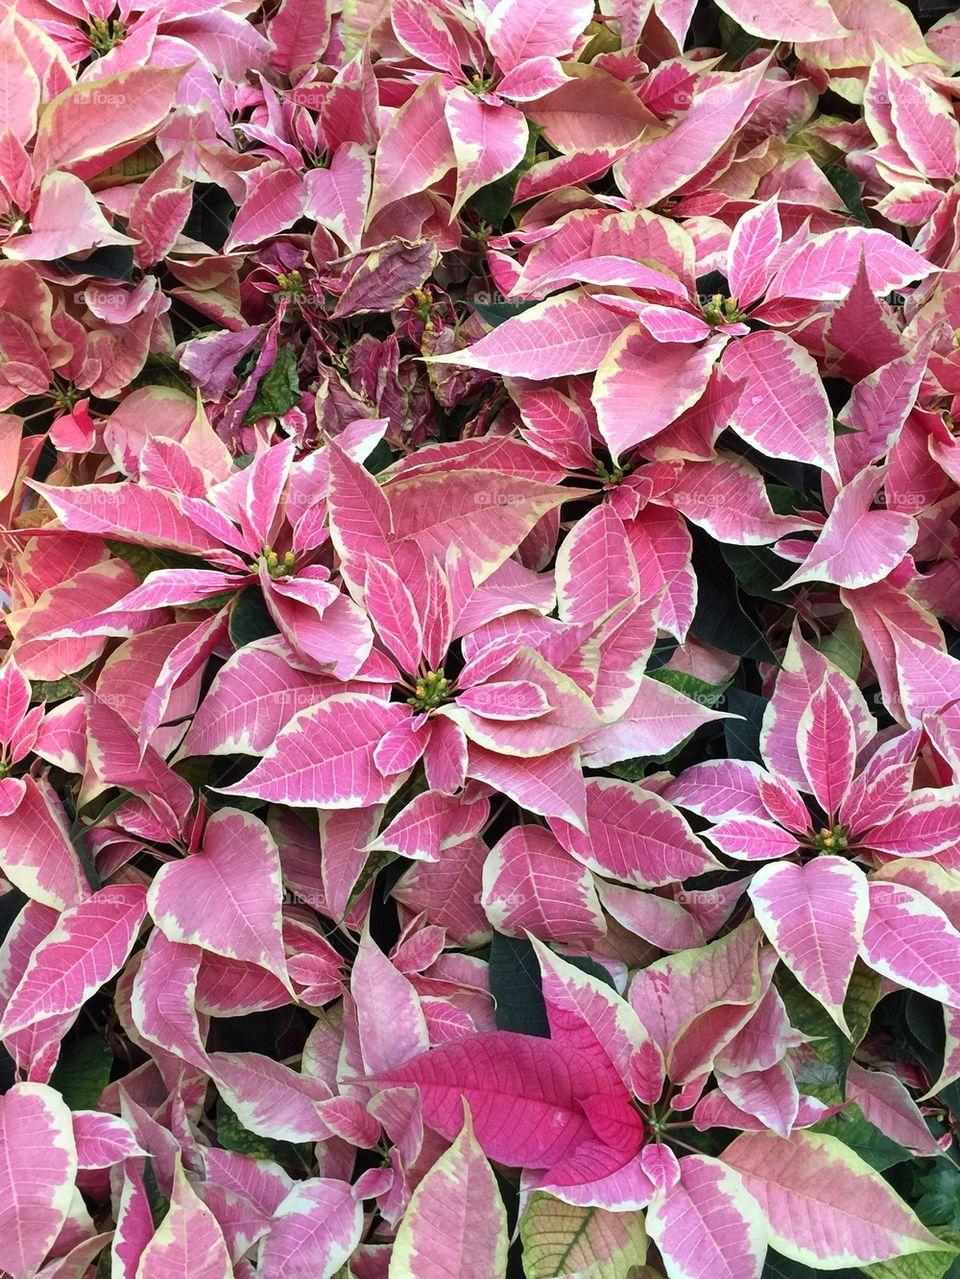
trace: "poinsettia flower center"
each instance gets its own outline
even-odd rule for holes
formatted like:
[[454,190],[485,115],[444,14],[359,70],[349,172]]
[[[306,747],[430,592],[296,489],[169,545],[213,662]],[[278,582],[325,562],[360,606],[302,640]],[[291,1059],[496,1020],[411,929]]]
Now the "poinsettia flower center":
[[281,578],[289,576],[293,573],[295,561],[295,554],[292,550],[285,552],[282,558],[270,547],[264,547],[262,558],[270,578]]
[[71,385],[53,388],[52,396],[54,404],[58,409],[69,412],[81,397],[82,393],[79,389]]
[[612,463],[608,464],[602,459],[597,458],[595,462],[596,472],[601,481],[605,484],[619,484],[625,477],[628,472],[624,466]]
[[847,830],[840,824],[829,827],[823,827],[811,837],[811,844],[822,853],[835,853],[847,850],[849,843],[849,836]]
[[304,290],[303,281],[300,271],[293,269],[288,272],[282,272],[275,277],[280,288],[292,298],[302,297]]
[[15,234],[27,231],[29,227],[28,220],[25,214],[14,206],[0,217],[0,227],[11,234]]
[[737,300],[730,296],[725,297],[721,294],[714,294],[703,307],[703,313],[706,320],[713,325],[732,323],[743,319]]
[[122,43],[127,34],[125,24],[118,18],[105,19],[99,18],[91,18],[88,27],[88,38],[92,49],[100,55],[104,55]]
[[447,679],[442,668],[437,671],[429,671],[422,677],[418,679],[414,689],[414,695],[406,700],[417,712],[423,712],[438,708],[449,696],[453,680]]

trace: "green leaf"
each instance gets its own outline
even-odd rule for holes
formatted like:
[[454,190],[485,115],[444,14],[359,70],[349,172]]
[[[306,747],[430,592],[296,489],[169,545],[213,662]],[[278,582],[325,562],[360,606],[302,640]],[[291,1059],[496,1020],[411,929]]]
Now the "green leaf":
[[391,448],[385,439],[380,439],[363,463],[367,471],[374,475],[378,475],[393,463],[394,458]]
[[914,1206],[918,1216],[929,1227],[940,1227],[954,1231],[960,1231],[960,1172],[943,1161],[917,1176],[917,1186],[921,1193]]
[[718,546],[701,530],[693,528],[693,564],[698,580],[698,603],[690,631],[693,637],[733,654],[779,665],[777,657],[756,625],[748,616],[741,605],[736,578],[725,562]]
[[490,990],[495,1002],[495,1019],[497,1028],[541,1037],[549,1037],[549,1025],[542,993],[539,964],[532,946],[526,939],[509,937],[494,931],[489,960],[489,974]]
[[765,49],[770,47],[770,43],[745,31],[741,26],[725,13],[721,12],[719,16],[719,26],[722,46],[730,61],[738,63],[759,48]]
[[312,1148],[309,1143],[295,1143],[261,1137],[247,1130],[227,1104],[219,1097],[216,1110],[217,1136],[220,1147],[258,1159],[269,1159],[286,1168],[292,1168],[309,1173],[313,1167]]
[[729,686],[729,681],[718,685],[711,684],[685,671],[661,667],[649,672],[650,677],[672,688],[688,698],[702,705],[713,708],[722,700]]
[[155,1228],[159,1227],[169,1211],[170,1201],[160,1190],[154,1167],[153,1158],[148,1156],[145,1161],[143,1173],[144,1186],[151,1212],[153,1223]]
[[838,1101],[845,1097],[845,1081],[847,1068],[855,1050],[868,1030],[872,1013],[880,995],[881,981],[879,976],[858,961],[854,969],[844,1002],[844,1015],[851,1032],[851,1039],[846,1037],[818,1001],[805,989],[782,963],[777,969],[775,983],[784,1001],[791,1023],[812,1040],[811,1046],[833,1073],[833,1079],[839,1091]]
[[727,757],[763,764],[760,748],[760,736],[763,718],[768,703],[765,697],[732,686],[728,691],[725,704],[728,712],[741,718],[723,720],[724,743]]
[[838,1114],[811,1126],[811,1131],[820,1132],[836,1137],[851,1149],[873,1168],[880,1172],[912,1158],[911,1152],[882,1133],[863,1113],[858,1105],[852,1103]]
[[251,586],[246,588],[237,596],[231,611],[229,623],[229,633],[231,641],[238,649],[254,641],[277,633],[278,629],[264,602],[262,592],[258,586]]
[[92,663],[72,676],[66,676],[58,680],[42,681],[31,681],[31,704],[47,703],[51,704],[65,700],[76,695],[78,682],[83,682],[93,667]]
[[484,303],[473,301],[468,303],[486,323],[494,327],[498,326],[507,320],[530,309],[539,303],[528,301],[507,301]]
[[109,1082],[113,1060],[112,1051],[101,1035],[88,1034],[66,1042],[50,1080],[51,1086],[61,1093],[70,1110],[91,1109]]
[[822,637],[816,646],[823,655],[852,679],[856,680],[859,676],[862,664],[863,644],[855,619],[849,611],[845,610],[833,632]]
[[592,1279],[624,1279],[646,1261],[647,1245],[643,1214],[638,1211],[615,1213],[596,1207],[584,1207],[567,1204],[544,1192],[537,1191],[531,1197],[519,1226],[525,1279],[553,1279],[583,1276]]
[[201,558],[175,551],[160,548],[140,546],[111,539],[105,539],[107,546],[112,553],[129,565],[142,581],[151,573],[160,569],[180,568],[191,569],[203,569],[208,567]]
[[843,161],[831,163],[821,163],[819,166],[827,179],[836,191],[851,216],[863,225],[869,227],[871,223],[862,201],[862,190],[860,182]]
[[143,367],[129,385],[129,390],[140,389],[152,386],[161,386],[185,391],[193,397],[195,390],[187,376],[172,357],[161,353],[152,353],[147,359]]
[[[776,514],[785,515],[793,515],[803,508],[804,498],[798,490],[788,484],[782,484],[768,481],[765,486],[771,506]],[[786,464],[793,467],[799,464]]]
[[645,775],[650,764],[650,757],[635,757],[630,759],[623,760],[608,766],[607,771],[619,779],[630,782],[640,781]]
[[[783,1257],[771,1249],[768,1253],[761,1279],[822,1279],[824,1273],[821,1269],[814,1270],[799,1262]],[[862,1279],[862,1271],[846,1268],[841,1270],[830,1270],[831,1279]]]
[[958,1259],[956,1245],[960,1240],[960,1236],[949,1237],[941,1235],[951,1246],[950,1250],[942,1252],[927,1252],[912,1254],[881,1263],[877,1263],[863,1267],[863,1272],[871,1279],[942,1279]]
[[301,397],[296,352],[292,346],[283,346],[278,349],[274,363],[260,381],[255,395],[243,419],[243,425],[249,425],[266,416],[279,417],[296,405]]
[[529,131],[525,153],[519,164],[509,173],[475,192],[467,201],[467,207],[474,211],[482,220],[499,229],[513,209],[516,190],[521,178],[532,166],[535,160],[538,140],[543,130],[540,126],[532,125],[528,123]]
[[193,185],[191,210],[184,229],[184,234],[219,252],[226,242],[237,208],[225,190],[219,184],[198,182]]
[[81,274],[106,280],[128,281],[132,279],[134,270],[133,245],[105,245],[92,251],[84,257],[60,257],[50,262],[53,268],[69,275]]
[[96,1270],[94,1274],[94,1279],[111,1279],[112,1273],[112,1251],[110,1247],[106,1247],[100,1254]]
[[720,549],[724,560],[735,576],[739,584],[749,595],[764,598],[781,604],[790,598],[790,593],[778,590],[796,568],[766,547],[747,547],[724,545]]
[[608,969],[600,963],[588,956],[565,956],[566,962],[589,976],[593,977],[607,985],[612,989],[616,991],[616,984]]

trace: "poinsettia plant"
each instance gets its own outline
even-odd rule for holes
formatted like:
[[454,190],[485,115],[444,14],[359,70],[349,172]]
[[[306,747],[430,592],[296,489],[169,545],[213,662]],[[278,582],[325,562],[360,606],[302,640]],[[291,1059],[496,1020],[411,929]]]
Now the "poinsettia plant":
[[785,1279],[960,1277],[960,18],[948,2],[887,0],[388,0],[374,5],[318,0],[0,0],[0,651],[0,1276],[4,1279]]

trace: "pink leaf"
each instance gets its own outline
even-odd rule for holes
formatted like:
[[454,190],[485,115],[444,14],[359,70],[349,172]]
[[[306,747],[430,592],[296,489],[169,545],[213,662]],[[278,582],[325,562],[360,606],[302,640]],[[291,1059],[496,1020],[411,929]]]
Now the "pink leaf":
[[610,1073],[611,1065],[629,1091],[646,1101],[658,1100],[663,1087],[664,1073],[662,1057],[630,1005],[599,979],[579,969],[534,940],[533,944],[540,966],[542,991],[552,1039],[577,1050],[596,1064],[598,1070]]
[[907,989],[915,990],[954,1008],[960,1008],[960,935],[940,908],[915,889],[897,883],[877,881],[869,884],[870,910],[862,941],[861,953],[866,962],[878,972]]
[[394,0],[390,13],[390,20],[398,39],[413,55],[431,67],[447,72],[458,80],[462,77],[461,55],[453,38],[439,11],[432,5],[415,3],[415,0]]
[[747,211],[737,222],[731,237],[728,255],[728,282],[733,296],[740,308],[747,308],[762,294],[774,271],[774,265],[782,240],[782,227],[775,199],[771,199]]
[[730,345],[724,355],[722,367],[726,375],[745,384],[730,424],[744,440],[768,456],[816,465],[838,479],[837,462],[834,454],[832,413],[815,361],[799,344],[785,334],[767,331],[752,333]]
[[282,885],[277,847],[262,821],[237,809],[220,809],[208,819],[201,850],[185,858],[164,864],[154,878],[149,891],[149,909],[157,924],[172,941],[203,947],[226,957],[251,962],[284,976],[285,962],[280,931]]
[[73,1130],[77,1148],[78,1167],[82,1169],[108,1168],[126,1159],[140,1156],[145,1153],[138,1144],[128,1124],[120,1117],[92,1110],[77,1110],[72,1113]]
[[820,856],[802,866],[787,864],[766,866],[754,876],[748,891],[758,919],[780,956],[802,984],[818,999],[846,1034],[842,1004],[864,932],[869,907],[866,879],[858,868],[838,857]]
[[490,920],[499,932],[520,937],[527,929],[538,937],[569,942],[602,935],[605,930],[601,911],[590,874],[564,850],[554,836],[541,826],[514,826],[491,851],[484,865],[482,904]]
[[360,1046],[364,1065],[369,1073],[386,1072],[425,1051],[429,1046],[426,1023],[415,988],[407,977],[399,971],[368,934],[363,933],[351,977],[351,992],[356,1008]]
[[795,836],[774,823],[758,817],[739,817],[735,816],[722,820],[709,830],[709,838],[725,855],[752,861],[790,856],[799,846],[799,842]]
[[880,1070],[868,1070],[851,1060],[847,1070],[846,1084],[848,1097],[857,1103],[865,1116],[888,1137],[919,1155],[935,1157],[942,1153],[939,1145],[927,1126],[922,1113],[905,1086],[893,1074]]
[[723,339],[713,338],[701,346],[656,341],[640,326],[628,326],[617,338],[602,358],[594,385],[594,399],[600,430],[615,459],[633,446],[661,431],[695,403],[705,391],[711,371],[723,348]]
[[304,211],[305,199],[304,179],[300,173],[281,164],[272,169],[267,166],[257,170],[256,177],[232,224],[225,251],[232,252],[242,245],[252,245],[286,230],[295,223]]
[[785,587],[813,580],[830,581],[847,588],[860,588],[882,580],[899,564],[918,538],[917,521],[906,514],[885,510],[871,510],[870,506],[883,481],[883,473],[868,467],[839,492],[821,533],[800,568],[784,583]]
[[884,59],[887,90],[890,96],[890,113],[899,144],[924,176],[933,179],[954,179],[960,166],[960,128],[946,101],[920,76],[897,65],[896,61]]
[[222,1095],[244,1126],[259,1135],[293,1142],[324,1140],[340,1134],[357,1145],[372,1146],[378,1141],[379,1125],[358,1102],[346,1097],[333,1097],[327,1084],[292,1070],[270,1058],[251,1052],[238,1053],[218,1052],[210,1055],[209,1071]]
[[837,18],[828,0],[775,0],[771,6],[756,0],[722,0],[721,9],[746,31],[752,35],[782,41],[816,41],[833,39],[849,34]]
[[[359,248],[372,187],[371,164],[366,149],[356,143],[347,143],[336,150],[327,169],[309,169],[303,178],[306,194],[304,214],[337,235],[352,251]],[[297,0],[309,8],[311,0]]]
[[582,743],[583,762],[590,767],[599,767],[637,756],[666,754],[702,725],[725,717],[725,713],[714,710],[687,697],[658,680],[644,676],[637,694],[620,720],[589,735]]
[[[564,541],[558,554],[556,567],[559,617],[564,621],[581,622],[596,621],[625,600],[633,600],[639,597],[640,583],[635,557],[622,520],[607,503],[595,508],[579,521]],[[599,563],[604,565],[602,580],[598,582],[591,569]]]
[[137,884],[102,889],[86,900],[64,912],[53,929],[35,950],[20,982],[9,1001],[0,1021],[0,1034],[6,1035],[49,1017],[76,1012],[104,984],[117,973],[126,960],[146,912],[145,890]]
[[55,1242],[68,1217],[74,1197],[77,1160],[70,1113],[59,1094],[43,1084],[14,1083],[0,1099],[0,1265],[13,1276],[27,1276],[38,1269]]
[[466,350],[434,357],[433,364],[454,364],[513,376],[543,379],[596,370],[624,326],[622,319],[581,290],[577,289],[552,297],[509,319]]
[[296,1184],[273,1211],[273,1220],[259,1255],[260,1268],[278,1279],[295,1279],[299,1276],[332,1276],[349,1260],[360,1241],[364,1219],[361,1201],[349,1183],[328,1178],[310,1178]]
[[854,283],[862,256],[870,286],[876,294],[882,295],[933,274],[938,269],[918,253],[888,232],[874,229],[844,227],[811,238],[780,270],[768,289],[767,299],[785,297],[824,300],[842,298]]
[[555,0],[539,3],[535,0],[501,0],[488,13],[483,23],[484,35],[501,68],[509,70],[527,61],[544,55],[562,57],[572,51],[575,41],[591,19],[592,13],[587,0],[575,0],[571,3]]
[[758,783],[762,775],[760,766],[751,762],[736,760],[712,760],[697,764],[686,769],[660,793],[663,798],[675,805],[714,821],[735,813],[741,816],[761,816],[765,811],[759,794]]
[[825,679],[813,695],[799,722],[797,733],[798,754],[812,792],[830,820],[835,817],[852,782],[856,766],[857,741],[851,714],[835,685],[829,679]]
[[101,484],[63,488],[35,485],[37,491],[52,507],[65,527],[75,531],[119,538],[143,545],[155,545],[170,549],[203,554],[221,549],[220,542],[199,528],[183,515],[171,496],[159,490],[144,488],[131,483]]
[[677,1279],[759,1279],[766,1250],[765,1236],[749,1195],[743,1189],[738,1178],[718,1161],[702,1155],[688,1155],[679,1160],[680,1177],[676,1184],[658,1192],[647,1214],[647,1229],[657,1245],[671,1276]]
[[960,786],[914,790],[895,813],[880,825],[861,836],[862,843],[873,850],[893,856],[929,856],[953,848],[960,840]]
[[396,111],[383,131],[377,150],[371,213],[397,201],[425,190],[441,179],[457,161],[444,114],[445,90],[440,76],[433,76],[420,85],[414,94]]
[[68,173],[53,172],[44,176],[36,204],[31,215],[29,233],[9,237],[4,246],[5,255],[14,260],[40,261],[47,262],[111,245],[126,245],[132,242],[130,237],[116,232],[104,216],[92,194],[81,180]]
[[621,882],[644,888],[658,887],[704,873],[716,865],[709,851],[673,806],[660,796],[637,785],[611,778],[590,778],[587,783],[587,831],[585,837],[572,829],[558,829],[558,833],[569,851],[592,870]]
[[410,707],[359,694],[341,694],[297,713],[278,736],[259,764],[241,781],[223,789],[223,793],[248,796],[304,807],[354,808],[382,802],[392,794],[402,778],[382,776],[374,765],[374,750],[385,733],[410,718]]
[[233,1272],[226,1242],[215,1217],[193,1190],[178,1159],[175,1172],[170,1207],[153,1237],[143,1250],[136,1273],[138,1279],[168,1279],[173,1274],[189,1275],[194,1279],[232,1279]]
[[644,138],[615,168],[619,188],[636,207],[652,206],[671,194],[702,170],[728,141],[748,111],[760,85],[760,73],[756,67],[739,73],[723,73],[715,75],[710,86],[697,95],[671,128],[652,131],[650,140]]
[[330,35],[331,17],[329,6],[321,0],[283,0],[269,26],[269,35],[274,47],[270,59],[278,70],[287,75],[315,64],[323,54]]
[[78,856],[69,839],[66,817],[52,789],[28,776],[24,780],[23,795],[15,809],[9,815],[0,815],[0,866],[8,880],[33,900],[61,911],[77,904],[91,894]]
[[107,155],[113,147],[147,135],[161,123],[171,108],[184,67],[141,67],[100,79],[86,80],[67,89],[45,106],[41,117],[35,145],[34,163],[38,172],[75,165],[78,161]]
[[220,670],[193,718],[184,743],[184,753],[197,755],[242,754],[261,755],[298,711],[323,701],[341,688],[335,681],[299,669],[278,651],[278,646],[246,645],[232,655]]
[[943,1243],[930,1234],[889,1185],[847,1146],[834,1137],[808,1132],[794,1132],[788,1140],[769,1134],[743,1134],[724,1151],[722,1161],[737,1171],[765,1217],[771,1243],[780,1253],[815,1269],[862,1265],[941,1248]]
[[506,1214],[493,1173],[478,1142],[467,1110],[462,1129],[450,1147],[432,1166],[417,1187],[404,1214],[391,1255],[391,1267],[412,1279],[443,1279],[468,1272],[476,1279],[498,1279],[505,1271],[508,1247]]
[[718,1072],[717,1077],[720,1089],[741,1110],[760,1119],[765,1126],[782,1137],[787,1138],[798,1117],[800,1101],[798,1088],[788,1062],[781,1061],[763,1069],[743,1072],[735,1075]]
[[774,514],[760,473],[746,461],[733,455],[720,453],[712,461],[691,461],[685,463],[674,485],[663,499],[697,525],[705,529],[717,540],[745,546],[768,543],[787,533],[816,528],[808,519]]
[[447,92],[444,111],[457,163],[457,191],[453,206],[454,214],[477,191],[512,172],[523,159],[528,140],[528,125],[522,113],[514,107],[502,102],[495,104],[481,101],[471,90],[458,86]]
[[367,611],[381,640],[397,660],[402,670],[409,673],[417,672],[422,653],[423,641],[420,617],[407,586],[389,563],[370,557],[364,575],[364,600]]
[[[608,1072],[600,1072],[579,1054],[551,1041],[508,1032],[487,1032],[464,1041],[438,1046],[375,1081],[381,1086],[416,1086],[420,1094],[425,1121],[450,1140],[461,1128],[463,1098],[469,1104],[479,1145],[489,1158],[514,1166],[550,1169],[554,1184],[573,1184],[609,1174],[624,1166],[639,1148],[643,1127],[625,1089],[613,1090]],[[609,1098],[625,1134],[633,1133],[632,1140],[615,1149],[600,1141],[583,1105],[599,1098]],[[604,1112],[604,1127],[609,1130],[614,1112]]]

